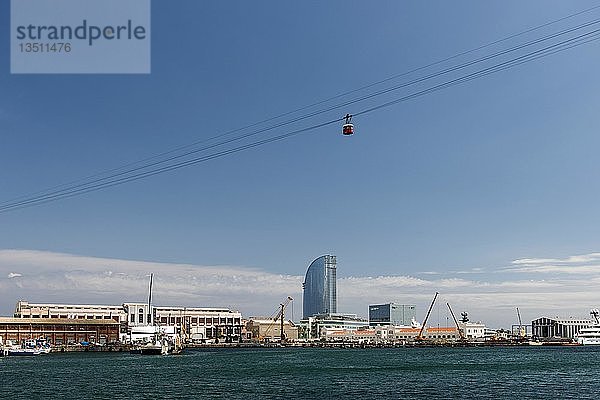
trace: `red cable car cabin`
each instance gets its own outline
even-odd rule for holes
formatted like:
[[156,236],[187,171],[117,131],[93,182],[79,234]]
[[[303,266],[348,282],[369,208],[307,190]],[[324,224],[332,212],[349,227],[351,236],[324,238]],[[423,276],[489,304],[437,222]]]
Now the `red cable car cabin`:
[[352,123],[351,124],[352,115],[348,114],[345,117],[345,124],[343,125],[343,129],[342,131],[343,135],[347,135],[348,136],[353,134],[354,132],[354,127]]
[[353,124],[349,123],[343,125],[343,135],[352,135],[354,132],[354,128]]

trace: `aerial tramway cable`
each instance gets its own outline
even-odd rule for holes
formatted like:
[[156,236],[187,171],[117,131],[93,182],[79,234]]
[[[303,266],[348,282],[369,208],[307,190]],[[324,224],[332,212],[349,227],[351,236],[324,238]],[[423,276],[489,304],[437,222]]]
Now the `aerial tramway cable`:
[[[31,195],[18,198],[23,200],[6,202],[0,205],[0,213],[6,212],[75,196],[118,185],[218,158],[269,143],[281,140],[339,122],[346,118],[338,118],[265,139],[159,167],[145,171],[144,170],[200,152],[237,141],[343,107],[353,104],[452,72],[541,42],[597,24],[600,20],[594,20],[565,30],[474,60],[398,85],[388,88],[311,113],[214,144],[179,155],[80,184],[68,186],[64,189],[51,192],[42,191],[43,195],[35,196]],[[597,40],[600,33],[600,29],[596,29],[494,65],[392,100],[354,113],[354,116],[367,114],[385,107],[418,97],[497,72],[593,41]],[[205,140],[207,141],[226,135],[221,134]],[[259,122],[248,126],[257,126],[263,122]],[[147,159],[155,159],[162,155],[158,155]],[[117,171],[123,168],[118,168],[109,171]],[[162,153],[169,154],[178,150]],[[278,116],[264,121],[274,120]],[[242,131],[244,127],[234,131]],[[313,104],[321,104],[326,101]],[[178,149],[187,148],[183,146]]]

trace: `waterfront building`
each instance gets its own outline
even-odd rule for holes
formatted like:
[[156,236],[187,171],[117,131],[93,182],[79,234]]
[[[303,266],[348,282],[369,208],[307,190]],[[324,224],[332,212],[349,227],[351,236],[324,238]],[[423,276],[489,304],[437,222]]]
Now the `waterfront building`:
[[45,338],[50,344],[59,345],[75,344],[85,342],[101,344],[114,343],[119,341],[120,323],[112,319],[92,319],[42,318],[20,318],[0,317],[0,340],[5,342],[9,340],[15,343],[21,343],[23,340]]
[[[457,341],[460,337],[459,333],[456,327],[426,327],[422,333],[422,338],[426,340],[439,342]],[[389,340],[402,341],[412,341],[416,340],[421,329],[414,327],[395,327],[393,334],[388,333]]]
[[465,338],[469,340],[479,339],[483,340],[486,336],[486,327],[484,323],[478,322],[472,322],[466,321],[468,322],[459,321],[459,326],[461,329]]
[[460,337],[457,328],[453,327],[428,327],[424,333],[424,338],[429,340],[438,341],[457,341]]
[[352,330],[343,329],[337,328],[325,328],[323,331],[323,337],[326,341],[331,342],[343,342],[366,343],[374,343],[378,341],[378,338],[375,329],[363,328]]
[[556,338],[569,339],[573,339],[580,329],[592,327],[594,324],[592,320],[588,319],[583,319],[571,318],[565,319],[555,318],[541,317],[532,321],[532,334],[535,339],[551,339]]
[[154,311],[157,324],[161,326],[165,325],[178,327],[181,331],[182,337],[186,340],[203,342],[208,341],[212,342],[215,341],[236,342],[241,340],[241,335],[243,326],[241,313],[225,308],[174,307],[158,306],[154,306]]
[[379,304],[369,305],[369,324],[372,326],[383,325],[406,326],[410,326],[416,318],[416,305],[408,305],[393,303],[386,303],[384,304]]
[[[245,338],[255,341],[265,341],[278,342],[281,338],[281,326],[279,320],[275,321],[273,319],[263,318],[250,318],[246,324],[246,330],[250,335]],[[289,341],[298,340],[298,327],[293,322],[288,320],[289,321],[284,321],[283,331],[284,330],[285,339]]]
[[30,303],[24,300],[19,300],[16,305],[14,315],[15,318],[29,318],[78,319],[113,320],[119,322],[127,322],[126,314],[122,306],[108,305],[78,305],[74,304]]
[[326,333],[327,329],[338,329],[355,331],[355,330],[368,328],[368,321],[362,318],[358,318],[356,314],[318,314],[304,319],[300,321],[300,337],[307,339],[318,339],[323,337]]
[[[341,342],[368,343],[403,343],[415,341],[419,334],[420,328],[405,326],[385,326],[381,325],[374,328],[345,329],[332,327],[322,329],[322,336],[326,341]],[[452,342],[457,341],[460,337],[458,330],[454,327],[430,327],[423,330],[423,339],[435,342]]]
[[[201,342],[222,340],[228,342],[241,340],[242,313],[225,308],[213,308],[154,306],[149,307],[148,303],[125,303],[119,306],[115,305],[83,305],[67,304],[31,303],[22,300],[18,302],[15,310],[14,317],[24,319],[62,319],[115,321],[120,328],[120,340],[124,342],[130,339],[133,328],[148,326],[153,324],[165,327],[175,327],[176,332],[180,333],[184,340]],[[143,329],[136,329],[139,334],[143,334]]]
[[336,265],[336,257],[332,255],[323,255],[312,262],[308,267],[303,285],[303,319],[304,319],[320,314],[333,314],[337,313]]

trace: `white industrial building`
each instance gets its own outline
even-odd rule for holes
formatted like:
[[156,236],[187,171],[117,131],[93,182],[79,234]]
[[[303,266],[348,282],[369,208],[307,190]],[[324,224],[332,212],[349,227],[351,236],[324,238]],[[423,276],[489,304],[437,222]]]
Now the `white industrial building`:
[[567,319],[555,318],[541,317],[532,321],[532,334],[534,338],[541,339],[550,339],[554,338],[573,339],[578,332],[582,329],[591,327],[594,325],[593,320],[581,318],[565,318]]
[[[14,314],[14,318],[53,319],[113,320],[121,323],[120,336],[120,341],[128,341],[133,328],[155,325],[180,333],[184,340],[202,342],[214,342],[220,340],[227,342],[235,342],[241,340],[242,322],[242,316],[240,312],[224,308],[213,308],[150,306],[146,303],[125,303],[119,306],[115,305],[88,305],[66,304],[32,303],[22,300],[17,303]],[[136,329],[137,334],[143,335],[143,329]]]

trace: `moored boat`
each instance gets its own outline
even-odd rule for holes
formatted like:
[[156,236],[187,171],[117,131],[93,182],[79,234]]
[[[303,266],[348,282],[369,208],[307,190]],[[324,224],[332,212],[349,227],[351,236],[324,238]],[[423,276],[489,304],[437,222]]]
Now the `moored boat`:
[[134,326],[129,333],[129,341],[132,345],[130,352],[131,354],[152,355],[158,355],[177,354],[181,352],[181,339],[174,326],[159,326],[151,315],[152,306],[151,302],[152,298],[152,292],[153,274],[150,274],[150,279],[148,303],[148,325]]
[[2,352],[9,356],[34,356],[38,355],[47,354],[51,352],[51,347],[43,337],[38,339],[29,339],[22,342],[20,346],[18,345],[10,345]]
[[39,349],[31,348],[13,347],[8,349],[8,356],[33,356],[41,354],[40,350]]
[[576,336],[577,343],[584,345],[600,345],[600,311],[597,309],[592,309],[590,313],[595,323],[590,327],[581,329]]

